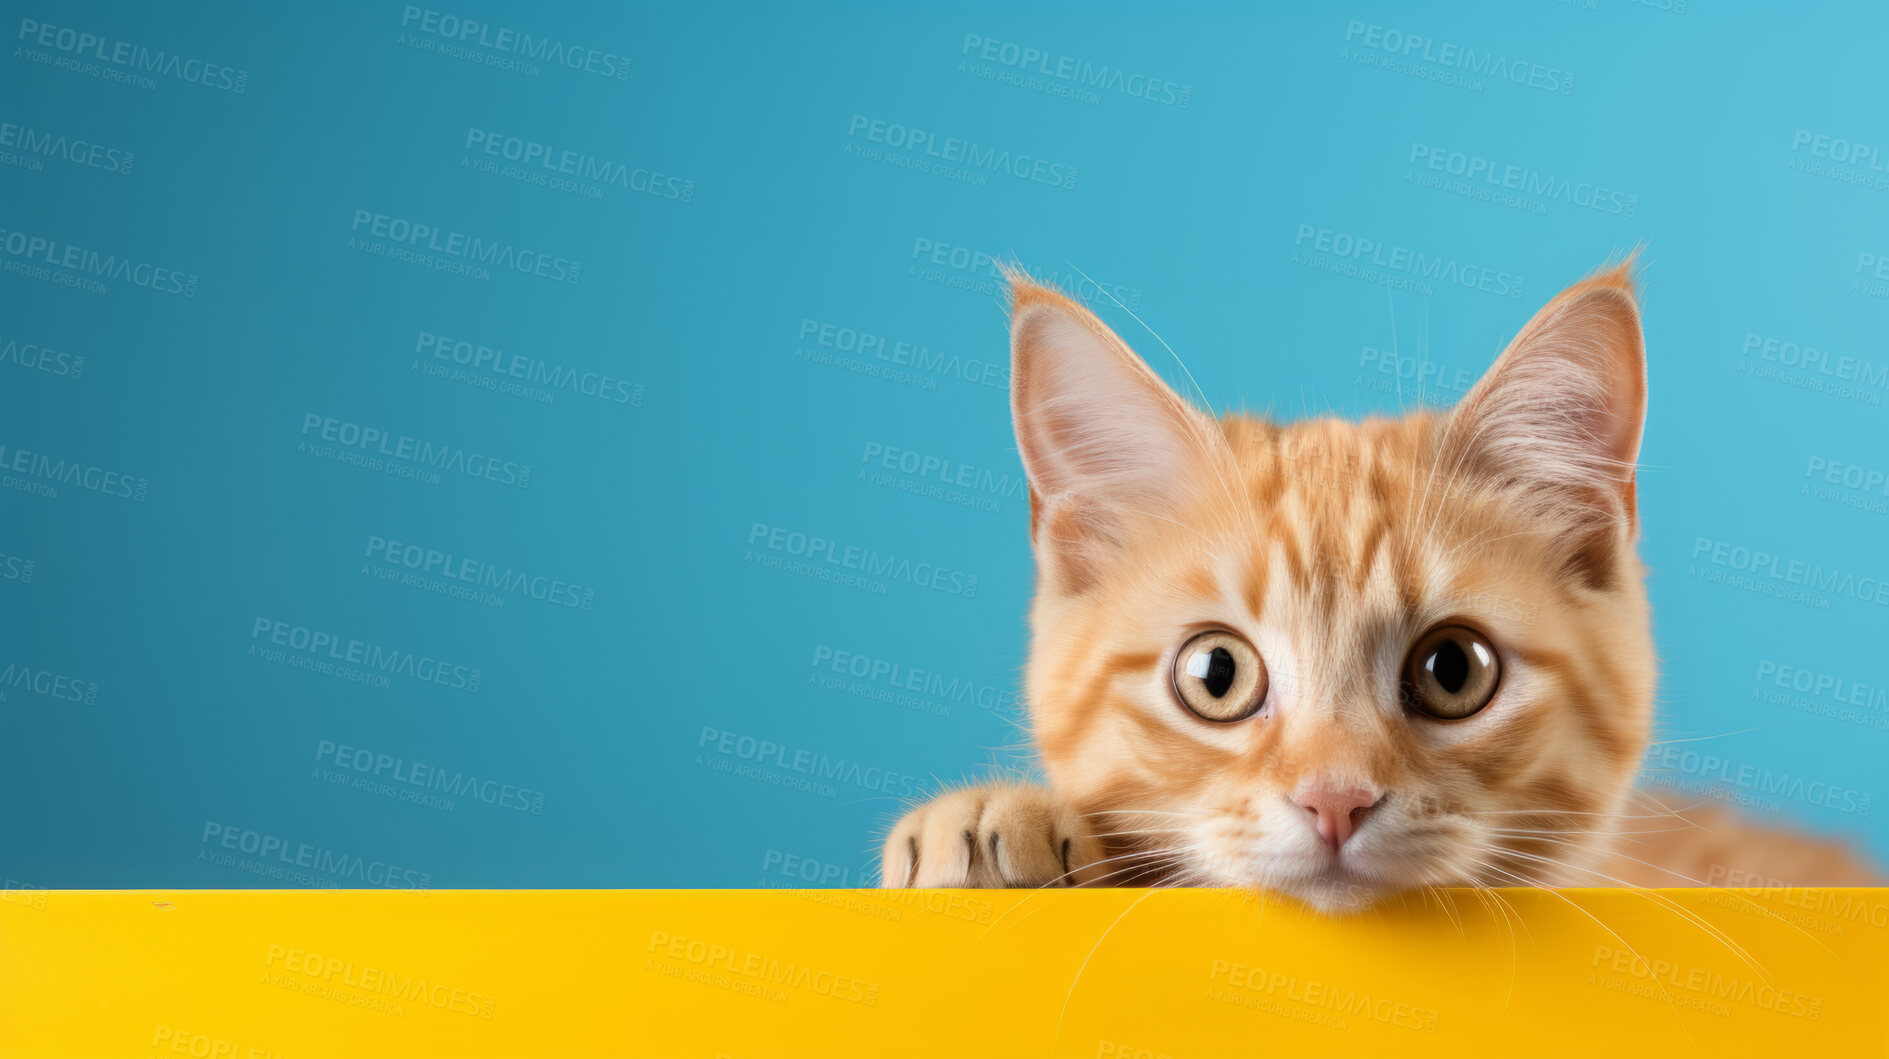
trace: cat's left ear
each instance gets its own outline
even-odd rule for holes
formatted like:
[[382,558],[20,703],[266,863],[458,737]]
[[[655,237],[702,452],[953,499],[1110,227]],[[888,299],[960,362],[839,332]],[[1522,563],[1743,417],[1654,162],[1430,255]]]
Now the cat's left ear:
[[1134,568],[1132,545],[1145,531],[1195,525],[1193,510],[1206,497],[1231,502],[1238,472],[1232,467],[1229,446],[1216,421],[1173,391],[1125,342],[1092,313],[1069,298],[1016,272],[1010,275],[1012,299],[1012,409],[1017,445],[1030,485],[1032,537],[1042,585],[1076,595],[1097,586],[1110,570]]
[[1464,467],[1542,515],[1565,526],[1579,549],[1575,562],[1591,576],[1604,576],[1606,554],[1596,551],[1633,538],[1636,529],[1635,472],[1646,412],[1647,388],[1643,338],[1630,261],[1597,274],[1565,290],[1532,318],[1449,417],[1445,445]]

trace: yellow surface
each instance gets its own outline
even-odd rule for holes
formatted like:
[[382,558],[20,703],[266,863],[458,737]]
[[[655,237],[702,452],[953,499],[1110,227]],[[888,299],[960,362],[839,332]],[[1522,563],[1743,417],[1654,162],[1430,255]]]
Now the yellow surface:
[[1115,1059],[1314,1055],[1853,1056],[1889,1053],[1889,890],[1499,891],[1502,900],[1451,890],[1357,919],[1321,919],[1283,901],[1224,891],[276,891],[28,892],[0,891],[0,1056],[22,1057],[588,1056],[1076,1056]]

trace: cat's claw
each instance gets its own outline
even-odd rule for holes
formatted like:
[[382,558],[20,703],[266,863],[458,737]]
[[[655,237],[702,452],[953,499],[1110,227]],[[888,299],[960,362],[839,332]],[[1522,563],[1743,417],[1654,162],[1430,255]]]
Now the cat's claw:
[[1102,874],[1095,866],[1101,858],[1101,845],[1077,813],[1058,802],[1049,790],[1036,786],[1004,784],[972,787],[948,792],[909,812],[890,832],[882,852],[882,885],[894,888],[1026,888],[1082,885]]

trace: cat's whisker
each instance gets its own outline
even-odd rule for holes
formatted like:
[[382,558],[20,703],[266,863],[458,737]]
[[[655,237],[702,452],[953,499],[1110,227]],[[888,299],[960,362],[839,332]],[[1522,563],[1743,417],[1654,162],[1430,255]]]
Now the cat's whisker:
[[1508,850],[1509,855],[1523,857],[1552,867],[1589,874],[1651,901],[1675,913],[1718,941],[1761,977],[1767,985],[1774,985],[1770,973],[1750,956],[1749,952],[1723,932],[1692,911],[1651,889],[1636,886],[1608,873],[1587,866],[1564,862],[1518,851]]
[[1455,447],[1456,460],[1446,481],[1444,495],[1439,500],[1436,514],[1424,528],[1418,539],[1428,542],[1433,538],[1436,520],[1440,516],[1460,465],[1466,454],[1474,450],[1476,442],[1491,421],[1490,417],[1479,417],[1474,433],[1467,444],[1452,445],[1460,419],[1452,414],[1446,414],[1439,431],[1432,439],[1433,451],[1431,465],[1425,480],[1423,492],[1416,508],[1414,523],[1422,523],[1428,504],[1431,489],[1435,482],[1444,454]]
[[1133,910],[1155,893],[1158,887],[1145,892],[1130,903],[1103,932],[1089,952],[1073,978],[1060,1013],[1055,1036],[1059,1037],[1065,1019],[1070,1001],[1088,964],[1107,937]]
[[1776,725],[1752,726],[1741,730],[1696,737],[1653,740],[1648,743],[1649,747],[1718,739],[1740,735],[1773,730],[1779,726]]
[[1158,814],[1187,816],[1196,818],[1206,815],[1205,811],[1197,810],[1157,810],[1135,809],[1107,809],[1078,814],[1084,817],[1091,817],[1118,814]]
[[[1172,358],[1196,393],[1204,410],[1201,418],[1212,421],[1211,404],[1190,371],[1174,349],[1131,309],[1105,287],[1096,285],[1117,306],[1153,337]],[[1242,503],[1226,476],[1226,469],[1219,460],[1211,460],[1209,464],[1228,503],[1228,510],[1238,513],[1248,534],[1258,530],[1251,504]],[[1186,429],[1198,445],[1216,450],[1231,464],[1238,459],[1222,430],[1211,429],[1191,419],[1186,421]],[[1094,283],[1080,268],[1070,263],[1080,275]]]
[[1515,828],[1489,828],[1492,833],[1516,835],[1547,835],[1617,837],[1629,837],[1643,835],[1674,833],[1698,829],[1697,824],[1686,827],[1660,828],[1627,831],[1613,830],[1557,829]]
[[[1515,907],[1498,888],[1472,883],[1475,888],[1488,894],[1491,900],[1497,902],[1499,906],[1514,914],[1514,923],[1521,926],[1523,930],[1530,938],[1532,943],[1532,931],[1528,928],[1519,908]],[[1513,928],[1510,935],[1513,941]]]
[[[1402,363],[1398,348],[1398,341],[1396,317],[1394,302],[1394,292],[1386,285],[1385,290],[1387,298],[1387,308],[1390,316],[1393,356],[1394,364],[1400,368]],[[1401,386],[1401,369],[1392,372],[1395,387],[1395,391],[1399,407],[1403,408],[1403,398]],[[1421,386],[1421,371],[1418,378]]]
[[1136,849],[1089,863],[1057,876],[1037,889],[1047,888],[1081,871],[1113,862],[1127,860],[1139,860],[1145,863],[1130,864],[1090,880],[1086,885],[1092,886],[1107,878],[1137,870],[1147,872],[1172,870],[1184,855],[1204,849],[1205,843],[1195,843],[1183,846],[1161,847]]
[[1471,816],[1504,815],[1567,816],[1593,816],[1614,819],[1639,819],[1678,818],[1676,813],[1647,814],[1637,815],[1558,809],[1501,809],[1499,810],[1483,810],[1463,811],[1462,815]]
[[1614,828],[1551,828],[1512,826],[1502,826],[1500,821],[1484,822],[1482,829],[1491,833],[1514,835],[1543,835],[1615,838],[1643,835],[1681,832],[1694,829],[1687,827],[1664,827],[1627,830]]
[[[1698,887],[1711,889],[1734,896],[1757,911],[1795,930],[1834,957],[1835,953],[1819,939],[1801,926],[1733,889],[1723,888],[1665,866],[1631,856],[1616,849],[1607,849],[1599,852],[1598,856],[1602,858],[1616,858],[1632,862]],[[1617,883],[1623,886],[1631,886],[1625,883]]]
[[[1631,799],[1639,799],[1650,804],[1650,808],[1656,811],[1676,814],[1687,810],[1674,810],[1656,796],[1653,792],[1640,787],[1633,787],[1628,790],[1627,797]],[[1694,802],[1687,809],[1694,808],[1708,803],[1710,799],[1703,798]]]
[[1426,893],[1435,897],[1439,908],[1443,910],[1446,916],[1457,930],[1460,938],[1466,943],[1467,939],[1462,922],[1455,909],[1453,902],[1446,904],[1444,899],[1446,895],[1444,891],[1433,885],[1425,884],[1420,888]]
[[1490,888],[1471,883],[1468,889],[1482,907],[1491,914],[1493,920],[1498,913],[1501,917],[1508,935],[1511,952],[1511,979],[1502,1011],[1506,1012],[1512,1003],[1513,993],[1519,970],[1519,952],[1513,925],[1509,920],[1508,913],[1489,899],[1493,892]]
[[[1615,931],[1587,910],[1559,892],[1555,887],[1537,887],[1539,891],[1559,899],[1593,922],[1617,941],[1645,967],[1653,966]],[[1696,1047],[1697,1043],[1686,1026],[1676,1003],[1656,977],[1653,981],[1667,1002],[1675,1020],[1687,1038]],[[1537,886],[1495,865],[1484,864],[1489,869],[1522,882],[1524,886]]]
[[[1468,885],[1475,892],[1485,896],[1501,910],[1505,923],[1509,925],[1509,929],[1512,947],[1515,941],[1514,934],[1514,924],[1519,923],[1532,939],[1532,931],[1528,931],[1525,921],[1518,910],[1496,888],[1471,880]],[[1509,923],[1511,912],[1515,922]]]
[[[1510,902],[1501,891],[1502,887],[1493,886],[1471,878],[1469,885],[1479,892],[1485,893],[1504,910],[1505,924],[1509,918],[1509,913],[1513,914],[1514,923],[1509,926],[1513,958],[1515,941],[1513,925],[1518,924],[1533,943],[1532,930],[1528,927],[1520,909]],[[1467,862],[1488,872],[1493,867],[1471,856]],[[1510,995],[1512,999],[1512,981]]]
[[[1415,507],[1414,519],[1410,504],[1407,499],[1404,516],[1406,524],[1420,521],[1427,503],[1430,487],[1434,482],[1437,470],[1440,465],[1444,449],[1440,436],[1433,441],[1431,465],[1424,479],[1424,490]],[[1416,476],[1416,464],[1412,464],[1412,476],[1409,492],[1415,492]],[[1448,430],[1442,430],[1439,434],[1446,434]],[[1421,402],[1421,391],[1418,398]]]
[[[1059,875],[1033,888],[1021,899],[998,915],[986,928],[982,936],[986,936],[1012,912],[1022,907],[1043,891],[1054,888],[1068,888],[1059,884],[1078,872],[1112,862],[1139,857],[1154,863],[1129,865],[1103,874],[1088,881],[1085,886],[1099,886],[1108,880],[1136,871],[1145,872],[1171,870],[1171,865],[1160,863],[1163,858],[1175,859],[1194,848],[1183,847],[1170,850],[1136,851],[1094,861]],[[1018,919],[1018,923],[1034,914],[1033,910]]]
[[[1524,888],[1536,888],[1539,884],[1532,880],[1526,879],[1519,875],[1505,871],[1492,863],[1474,856],[1474,850],[1465,855],[1465,862],[1487,872],[1499,873],[1512,881],[1502,885],[1512,885]],[[1492,847],[1485,847],[1484,851]]]

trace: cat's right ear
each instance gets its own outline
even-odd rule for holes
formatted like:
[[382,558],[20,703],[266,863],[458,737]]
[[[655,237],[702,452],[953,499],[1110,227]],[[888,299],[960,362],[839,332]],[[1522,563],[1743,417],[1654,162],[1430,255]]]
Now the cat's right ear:
[[1226,441],[1217,424],[1178,395],[1097,316],[1063,294],[1011,273],[1011,401],[1016,439],[1030,485],[1031,533],[1043,585],[1076,594],[1094,585],[1111,562],[1119,562],[1137,527],[1154,522],[1185,522],[1188,507],[1204,489],[1225,490],[1234,482]]

